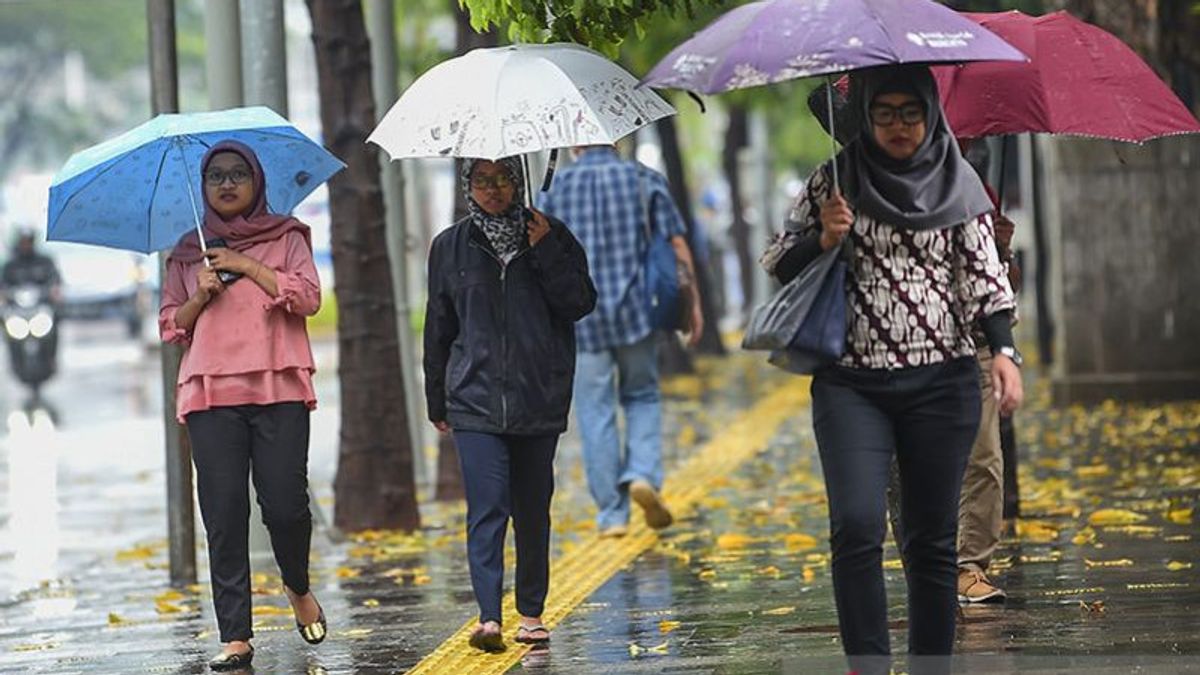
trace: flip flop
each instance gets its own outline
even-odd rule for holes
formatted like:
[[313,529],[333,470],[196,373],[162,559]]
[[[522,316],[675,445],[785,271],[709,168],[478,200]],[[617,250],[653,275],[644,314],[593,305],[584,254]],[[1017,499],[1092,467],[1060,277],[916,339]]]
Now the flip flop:
[[[542,623],[531,625],[519,625],[514,641],[523,644],[529,644],[533,645],[542,644],[546,644],[550,642],[550,632]],[[544,633],[544,637],[534,637],[530,634],[539,632]]]

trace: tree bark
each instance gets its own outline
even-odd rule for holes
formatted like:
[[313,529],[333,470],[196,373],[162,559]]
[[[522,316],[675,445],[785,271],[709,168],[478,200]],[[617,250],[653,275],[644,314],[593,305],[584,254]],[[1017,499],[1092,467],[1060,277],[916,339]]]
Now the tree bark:
[[[456,448],[452,436],[445,434],[439,435],[435,497],[438,501],[450,501],[465,498],[465,493]],[[494,30],[479,34],[471,27],[469,13],[459,5],[458,0],[450,0],[456,23],[456,55],[462,55],[474,49],[498,46],[498,38]],[[460,187],[458,177],[461,173],[462,159],[456,160],[453,183],[454,195],[453,219],[457,221],[467,216],[467,208],[464,194]]]
[[313,24],[322,125],[327,146],[347,164],[347,169],[334,176],[329,185],[332,232],[332,250],[338,302],[339,373],[341,388],[341,422],[338,470],[335,480],[335,524],[343,530],[386,529],[414,530],[420,525],[399,353],[392,280],[388,258],[378,150],[364,142],[375,121],[369,46],[360,0],[306,0]]
[[739,153],[748,143],[748,115],[745,106],[735,105],[729,109],[729,120],[725,136],[722,158],[723,169],[730,187],[732,222],[730,234],[733,241],[738,260],[743,299],[742,314],[747,317],[752,307],[754,296],[754,256],[751,250],[749,224],[744,217],[744,203],[741,184]]
[[705,260],[700,259],[696,243],[699,238],[683,161],[675,118],[671,116],[658,121],[657,126],[667,175],[672,195],[684,219],[687,229],[687,238],[695,259],[697,283],[701,299],[701,304],[705,319],[705,326],[696,349],[699,353],[713,355],[726,355],[726,350],[721,340],[719,325],[719,314],[716,307],[712,271],[713,260],[705,253]]

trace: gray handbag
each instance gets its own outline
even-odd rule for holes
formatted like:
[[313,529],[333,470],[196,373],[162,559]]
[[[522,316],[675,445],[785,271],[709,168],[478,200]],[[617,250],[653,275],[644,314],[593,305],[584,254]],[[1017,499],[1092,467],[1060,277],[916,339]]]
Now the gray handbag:
[[809,374],[824,364],[836,361],[844,351],[847,317],[844,284],[847,264],[843,256],[848,256],[848,246],[839,246],[822,253],[794,279],[785,285],[767,302],[755,309],[744,337],[743,348],[772,351],[769,362],[785,370],[799,374]]

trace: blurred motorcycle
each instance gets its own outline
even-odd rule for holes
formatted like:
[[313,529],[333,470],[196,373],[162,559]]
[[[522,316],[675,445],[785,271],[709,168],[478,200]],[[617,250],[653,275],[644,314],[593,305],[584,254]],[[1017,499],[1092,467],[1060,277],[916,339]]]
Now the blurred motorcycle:
[[9,351],[11,369],[16,378],[28,386],[36,398],[42,385],[56,373],[57,361],[58,321],[56,309],[51,297],[51,290],[37,285],[25,284],[9,289],[4,300],[2,312]]

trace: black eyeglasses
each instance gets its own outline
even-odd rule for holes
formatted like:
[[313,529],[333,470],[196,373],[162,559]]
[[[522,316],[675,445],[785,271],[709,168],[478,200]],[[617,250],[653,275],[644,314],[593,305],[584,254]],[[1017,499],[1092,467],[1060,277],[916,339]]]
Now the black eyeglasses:
[[505,174],[501,173],[493,176],[476,175],[471,177],[470,182],[471,187],[477,189],[487,189],[492,188],[505,189],[513,185],[512,180]]
[[878,103],[872,104],[869,111],[871,121],[874,125],[882,127],[890,126],[898,120],[907,126],[913,126],[925,120],[925,108],[921,103],[911,102],[900,106],[893,106],[888,104]]
[[226,172],[219,169],[210,169],[204,173],[205,182],[210,186],[219,186],[225,183],[226,180],[230,180],[234,185],[242,185],[246,183],[251,179],[252,175],[248,170],[241,168],[236,168]]

